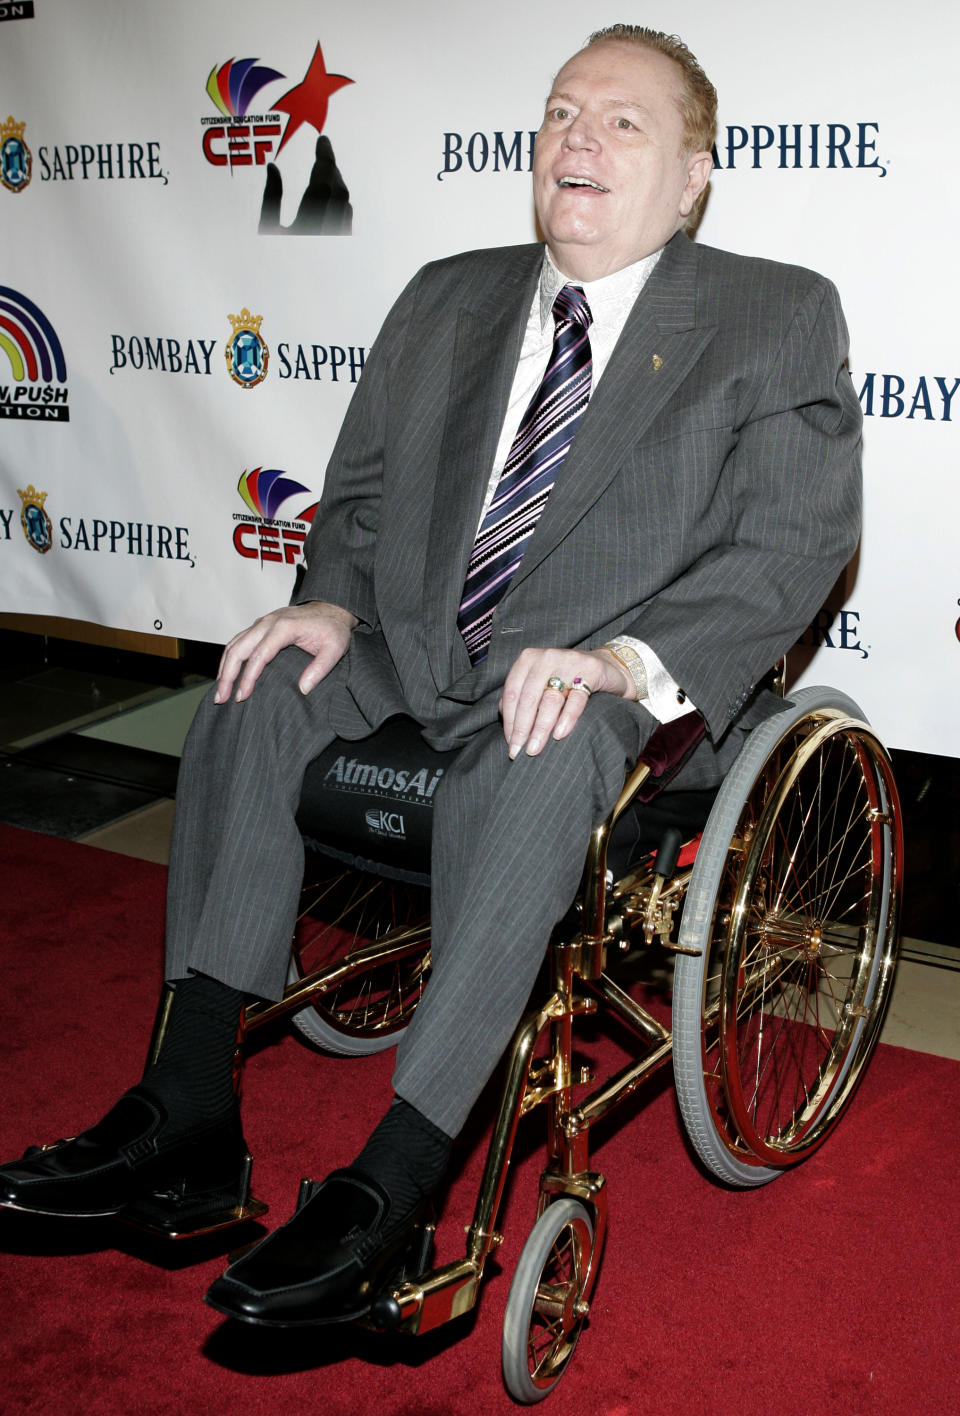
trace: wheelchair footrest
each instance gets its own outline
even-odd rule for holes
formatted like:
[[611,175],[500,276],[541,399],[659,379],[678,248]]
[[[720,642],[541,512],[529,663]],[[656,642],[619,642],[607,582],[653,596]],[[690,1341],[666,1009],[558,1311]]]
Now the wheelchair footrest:
[[178,1239],[202,1236],[259,1219],[267,1212],[268,1206],[251,1195],[252,1156],[247,1154],[236,1184],[219,1190],[197,1193],[155,1192],[141,1197],[120,1211],[116,1217],[118,1221],[144,1232],[168,1239]]
[[395,1294],[406,1284],[415,1284],[418,1278],[428,1272],[433,1250],[435,1223],[427,1223],[421,1230],[402,1267],[391,1279],[371,1305],[369,1314],[363,1325],[384,1331],[396,1331],[403,1321],[403,1314]]

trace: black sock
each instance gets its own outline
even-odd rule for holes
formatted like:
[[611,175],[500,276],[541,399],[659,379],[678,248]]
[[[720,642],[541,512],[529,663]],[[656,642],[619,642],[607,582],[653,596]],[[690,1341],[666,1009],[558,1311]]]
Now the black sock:
[[404,1219],[422,1199],[432,1194],[440,1184],[446,1170],[453,1142],[449,1136],[403,1099],[396,1097],[354,1163],[354,1167],[380,1183],[391,1199],[390,1227]]
[[168,1026],[157,1061],[144,1075],[143,1086],[165,1106],[174,1130],[188,1130],[220,1120],[228,1120],[237,1113],[238,1102],[234,1085],[234,1063],[238,1032],[245,994],[201,973],[173,982],[174,996]]

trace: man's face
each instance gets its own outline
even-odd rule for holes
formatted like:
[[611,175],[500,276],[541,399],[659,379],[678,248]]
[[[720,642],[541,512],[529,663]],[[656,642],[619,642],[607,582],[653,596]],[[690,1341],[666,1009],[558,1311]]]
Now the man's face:
[[602,42],[575,55],[558,73],[536,141],[533,169],[535,203],[540,226],[556,264],[565,275],[586,281],[614,272],[660,248],[683,225],[711,172],[711,154],[685,152],[683,124],[677,101],[683,90],[683,75],[676,63],[661,53],[629,42]]

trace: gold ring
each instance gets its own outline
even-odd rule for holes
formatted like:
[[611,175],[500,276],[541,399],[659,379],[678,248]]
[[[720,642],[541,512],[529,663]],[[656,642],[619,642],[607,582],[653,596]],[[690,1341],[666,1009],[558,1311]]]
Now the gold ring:
[[569,687],[562,678],[557,675],[553,675],[547,679],[545,687],[561,693],[565,697],[569,691]]
[[593,690],[587,682],[578,676],[573,681],[571,687],[571,691],[576,690],[583,692],[588,697],[592,694]]

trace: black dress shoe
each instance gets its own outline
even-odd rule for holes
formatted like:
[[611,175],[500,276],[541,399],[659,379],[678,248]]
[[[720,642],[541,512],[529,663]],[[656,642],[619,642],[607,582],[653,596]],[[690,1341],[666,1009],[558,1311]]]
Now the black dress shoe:
[[139,1207],[177,1208],[184,1214],[226,1207],[235,1197],[247,1157],[239,1115],[185,1135],[169,1135],[168,1115],[162,1104],[141,1086],[127,1092],[97,1125],[73,1139],[59,1141],[48,1147],[31,1147],[20,1160],[0,1166],[0,1206],[41,1214],[66,1217],[121,1216]]
[[356,1169],[335,1170],[287,1222],[228,1268],[209,1290],[204,1301],[228,1317],[268,1326],[289,1327],[318,1325],[364,1318],[383,1287],[403,1272],[407,1259],[421,1259],[430,1204],[426,1200],[399,1221],[391,1222],[389,1194],[375,1181]]

